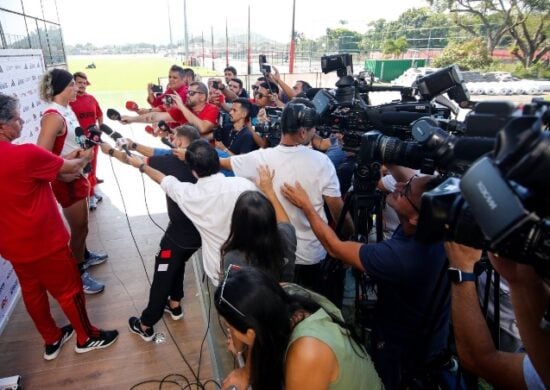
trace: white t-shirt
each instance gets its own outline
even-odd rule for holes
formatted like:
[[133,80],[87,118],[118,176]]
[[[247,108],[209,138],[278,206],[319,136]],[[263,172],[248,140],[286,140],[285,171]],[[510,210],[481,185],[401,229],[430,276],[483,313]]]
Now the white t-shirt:
[[185,214],[195,225],[200,234],[202,241],[202,253],[204,268],[206,273],[216,287],[217,287],[221,268],[220,248],[229,236],[232,213],[237,199],[242,192],[249,190],[257,190],[256,186],[248,180],[237,177],[226,177],[220,173],[199,179],[196,184],[181,182],[172,176],[166,176],[161,182],[161,187],[170,198],[174,200]]
[[326,258],[326,251],[318,240],[313,232],[307,219],[302,211],[290,203],[281,193],[281,187],[285,182],[294,185],[298,180],[309,196],[312,204],[323,220],[328,221],[323,208],[324,203],[323,196],[336,197],[341,197],[339,184],[335,169],[329,158],[324,154],[301,145],[291,147],[280,145],[273,148],[260,149],[246,154],[231,157],[231,165],[235,175],[251,179],[257,177],[257,166],[262,165],[267,165],[276,172],[273,181],[273,186],[280,201],[296,231],[297,241],[296,264],[307,265],[315,264]]

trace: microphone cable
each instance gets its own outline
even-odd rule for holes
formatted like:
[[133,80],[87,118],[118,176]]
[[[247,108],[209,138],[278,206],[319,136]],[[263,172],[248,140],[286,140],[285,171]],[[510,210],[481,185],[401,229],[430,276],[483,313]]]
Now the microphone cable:
[[[209,379],[202,383],[199,377],[204,345],[210,326],[211,301],[209,299],[207,324],[205,332],[201,342],[198,363],[197,372],[194,370],[182,351],[164,317],[161,318],[170,337],[183,361],[193,376],[194,382],[190,382],[188,378],[180,374],[170,374],[160,380],[146,380],[135,385],[130,389],[134,389],[143,384],[159,383],[159,390],[165,382],[182,386],[177,382],[166,380],[174,376],[183,378],[186,382],[186,386],[181,388],[190,388],[194,386],[199,389],[205,389],[206,384],[213,382],[219,389],[221,386],[215,379]],[[129,219],[126,205],[119,181],[115,171],[111,155],[109,159],[112,171],[122,203],[127,225],[135,247],[137,251],[149,286],[152,284],[150,277],[147,271],[143,255],[140,250]],[[144,197],[147,215],[154,225],[162,231],[174,244],[183,249],[198,249],[201,247],[181,247],[173,238],[166,234],[166,230],[161,227],[153,218],[150,213],[147,200],[145,181],[141,173],[142,184],[144,193]],[[117,278],[124,288],[127,294],[131,297],[123,282],[117,277]],[[133,298],[131,298],[136,312],[139,312]],[[207,286],[208,296],[210,296],[208,281]]]

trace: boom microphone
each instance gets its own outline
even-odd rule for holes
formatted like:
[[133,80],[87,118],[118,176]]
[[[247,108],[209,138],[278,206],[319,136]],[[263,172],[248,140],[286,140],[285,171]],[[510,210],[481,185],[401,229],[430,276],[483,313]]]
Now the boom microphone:
[[119,121],[121,120],[121,116],[119,112],[114,109],[110,108],[109,108],[106,113],[108,118],[112,120]]
[[[121,134],[115,131],[108,126],[104,124],[100,124],[100,130],[106,134],[112,139],[116,141],[121,138],[123,138]],[[123,145],[122,147],[128,156],[132,156],[132,155],[127,146],[128,145]]]

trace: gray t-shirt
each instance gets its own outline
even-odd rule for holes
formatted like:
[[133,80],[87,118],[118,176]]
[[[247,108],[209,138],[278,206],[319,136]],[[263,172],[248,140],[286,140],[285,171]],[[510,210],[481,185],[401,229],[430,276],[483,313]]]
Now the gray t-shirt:
[[[282,222],[277,225],[279,233],[281,237],[283,247],[284,265],[281,271],[281,282],[292,282],[294,278],[295,259],[296,255],[295,256],[297,242],[295,229],[292,224]],[[249,265],[243,252],[239,250],[232,250],[227,252],[223,258],[224,272],[226,272],[230,264],[245,266]]]

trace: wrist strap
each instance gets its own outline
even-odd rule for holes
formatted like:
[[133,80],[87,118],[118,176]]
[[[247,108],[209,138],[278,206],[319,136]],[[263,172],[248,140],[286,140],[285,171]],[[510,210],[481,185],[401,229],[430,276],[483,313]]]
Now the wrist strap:
[[109,149],[108,154],[112,157],[114,154],[115,149],[114,148],[110,148],[112,149]]
[[139,168],[138,168],[140,172],[144,173],[144,169],[146,165],[147,164],[143,163],[141,164],[140,164]]

